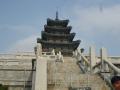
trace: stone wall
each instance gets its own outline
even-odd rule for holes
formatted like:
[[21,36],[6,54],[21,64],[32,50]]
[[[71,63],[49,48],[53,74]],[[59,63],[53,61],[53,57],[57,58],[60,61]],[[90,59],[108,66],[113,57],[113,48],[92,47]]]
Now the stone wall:
[[34,55],[25,55],[21,54],[23,55],[19,54],[21,55],[0,55],[0,84],[7,86],[8,86],[8,90],[31,90],[32,80],[32,73],[35,71],[31,68],[34,66],[32,64],[32,60],[36,58],[35,57]]
[[[35,70],[34,71],[32,67],[33,67],[32,61],[35,60],[36,58],[34,54],[31,55],[28,55],[27,54],[25,55],[25,54],[18,54],[18,55],[0,55],[0,84],[2,84],[2,85],[7,85],[9,90],[31,90],[31,86],[32,86],[32,73],[35,72]],[[47,73],[48,73],[48,90],[68,90],[68,86],[72,85],[72,86],[77,87],[76,85],[80,86],[80,83],[82,83],[82,81],[84,81],[85,80],[85,77],[88,77],[84,75],[80,74],[81,73],[80,68],[77,65],[75,61],[75,59],[73,59],[72,57],[64,57],[64,62],[57,62],[55,64],[54,59],[56,58],[53,56],[50,57],[50,56],[49,57],[46,55],[43,56],[45,60],[48,60],[48,64],[47,65],[48,65],[48,72]],[[94,81],[96,80],[97,76],[93,76],[93,75],[92,76],[89,76],[89,79],[91,79],[90,82],[94,83]],[[117,61],[120,60],[120,58],[119,57],[115,58],[115,57],[110,57],[113,62],[116,60]],[[99,87],[99,84],[96,85],[95,83],[96,86],[93,85],[93,87],[95,87],[95,88],[93,88],[93,90],[97,90],[97,87]],[[63,85],[60,85],[59,83],[66,83],[67,84],[67,87]],[[100,81],[100,84],[104,82],[99,78],[97,80]],[[77,82],[80,82],[76,84],[74,84],[77,81]],[[79,78],[80,79],[74,80],[74,79]],[[106,85],[103,85],[100,87],[105,86],[106,87]],[[52,76],[55,76],[55,77],[52,77]],[[93,76],[93,79],[92,79],[92,76]],[[89,85],[92,86],[92,85],[89,84]],[[56,81],[58,79],[58,81]],[[83,79],[82,78],[83,77]]]

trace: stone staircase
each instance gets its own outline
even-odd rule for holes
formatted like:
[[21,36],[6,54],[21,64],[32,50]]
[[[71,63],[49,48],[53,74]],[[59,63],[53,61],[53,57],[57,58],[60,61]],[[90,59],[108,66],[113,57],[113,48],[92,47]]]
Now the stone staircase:
[[91,73],[85,74],[84,75],[77,64],[77,60],[76,62],[75,58],[69,57],[64,57],[64,62],[48,61],[47,65],[48,67],[47,66],[48,70],[47,68],[48,75],[47,76],[48,80],[47,84],[48,82],[48,90],[110,90],[110,88],[106,85],[105,81],[101,79],[99,75],[95,74],[89,74]]

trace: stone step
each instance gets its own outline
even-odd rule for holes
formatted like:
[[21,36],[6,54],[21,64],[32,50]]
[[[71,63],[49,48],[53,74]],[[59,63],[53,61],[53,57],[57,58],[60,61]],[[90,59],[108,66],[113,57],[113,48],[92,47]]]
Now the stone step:
[[83,74],[78,65],[77,64],[77,60],[76,62],[75,58],[69,57],[64,57],[64,62],[49,62],[48,65],[48,83],[49,85],[53,85],[61,87],[66,87],[71,86],[76,88],[77,86],[77,88],[82,87],[91,87],[92,89],[93,90],[110,90],[110,88],[106,85],[105,81],[104,81],[96,74]]
[[77,72],[75,73],[80,73],[80,69],[75,60],[72,59],[68,62],[67,63],[65,59],[65,62],[50,62],[48,63],[48,67],[52,69],[48,69],[56,72],[75,72],[73,73]]
[[91,90],[110,90],[110,89],[106,84],[98,75],[90,74],[85,74],[73,75],[73,76],[69,74],[70,75],[63,75],[63,73],[59,74],[61,73],[55,75],[57,76],[54,76],[54,79],[50,80],[48,80],[48,84],[55,84],[57,86],[66,87],[70,86],[75,87],[92,87],[93,89]]

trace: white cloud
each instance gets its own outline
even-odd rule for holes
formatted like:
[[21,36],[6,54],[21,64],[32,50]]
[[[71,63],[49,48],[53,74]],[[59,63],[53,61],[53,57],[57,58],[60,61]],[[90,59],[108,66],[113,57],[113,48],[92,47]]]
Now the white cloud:
[[6,31],[5,30],[11,31],[12,30],[13,31],[20,32],[24,33],[22,32],[29,32],[27,31],[31,32],[32,30],[32,32],[37,29],[33,26],[31,25],[0,25],[0,31],[4,31],[2,30]]
[[[110,51],[111,54],[116,54],[115,52],[117,49],[117,54],[120,54],[119,50],[120,51],[119,47],[120,45],[120,40],[119,36],[120,30],[120,5],[113,6],[109,7],[105,7],[104,6],[103,11],[99,11],[101,10],[97,7],[82,8],[78,8],[80,7],[75,8],[73,12],[70,12],[77,16],[73,16],[77,18],[71,21],[72,24],[70,25],[74,26],[74,30],[78,30],[74,32],[77,32],[77,39],[80,38],[82,40],[81,45],[81,47],[85,47],[87,48],[92,45],[96,47],[96,48],[105,47],[109,49],[110,49],[111,53]],[[30,37],[23,39],[25,40],[20,40],[15,43],[15,44],[10,47],[9,51],[33,51],[33,49],[35,45],[37,36],[30,36]]]
[[119,32],[120,30],[119,31],[120,27],[120,5],[115,5],[117,6],[107,7],[103,7],[103,11],[100,11],[98,7],[94,7],[84,8],[80,9],[82,8],[77,8],[76,7],[75,12],[77,16],[77,20],[75,24],[76,26],[80,28],[80,29],[86,31],[87,29],[87,31],[91,30],[96,32],[97,30],[95,29],[99,29],[103,31],[109,30],[107,31]]
[[[74,11],[73,11],[77,18],[73,20],[73,23],[72,23],[74,27],[75,32],[77,32],[77,39],[78,37],[83,40],[84,40],[81,45],[83,46],[91,46],[92,43],[94,47],[95,45],[97,49],[98,48],[105,47],[109,49],[110,53],[111,54],[115,54],[113,55],[118,54],[116,55],[120,54],[120,48],[119,50],[120,42],[120,37],[119,39],[120,35],[119,36],[120,32],[120,5],[117,4],[117,5],[107,7],[103,7],[103,9],[101,12],[100,9],[97,7],[82,8],[79,6],[80,7],[76,7],[75,6]],[[87,48],[89,47],[85,47]]]
[[36,39],[38,36],[37,35],[35,36],[36,35],[32,36],[26,38],[22,40],[17,41],[17,42],[10,46],[8,50],[6,51],[9,52],[33,52],[34,50],[34,48],[37,42]]

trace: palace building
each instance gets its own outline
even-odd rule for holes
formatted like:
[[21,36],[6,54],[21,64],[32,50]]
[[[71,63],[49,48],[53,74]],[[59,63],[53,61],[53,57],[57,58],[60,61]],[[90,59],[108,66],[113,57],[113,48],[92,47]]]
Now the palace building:
[[75,33],[71,33],[71,31],[72,27],[68,25],[69,21],[70,20],[62,20],[58,18],[58,12],[56,12],[56,16],[54,20],[49,18],[47,19],[47,23],[44,27],[44,31],[41,32],[41,38],[37,38],[37,44],[34,49],[34,52],[24,52],[12,54],[0,54],[0,90],[113,90],[113,88],[110,81],[111,77],[115,75],[120,75],[120,56],[116,57],[117,56],[108,56],[106,48],[101,48],[100,51],[100,55],[98,56],[96,55],[94,47],[90,47],[89,52],[89,54],[83,53],[83,49],[79,48],[79,45],[81,41],[79,40],[74,41]]
[[75,33],[70,33],[70,32],[72,28],[71,26],[68,26],[69,20],[60,20],[58,17],[58,12],[56,12],[56,16],[55,20],[47,18],[49,19],[47,19],[47,23],[48,24],[44,25],[44,31],[41,32],[41,36],[42,36],[40,40],[38,37],[37,42],[37,43],[41,43],[42,45],[42,50],[46,52],[46,51],[49,52],[53,50],[54,49],[56,53],[60,51],[62,51],[60,52],[64,55],[72,55],[72,52],[76,50],[78,47],[80,43],[80,40],[74,41],[73,40],[75,36]]

